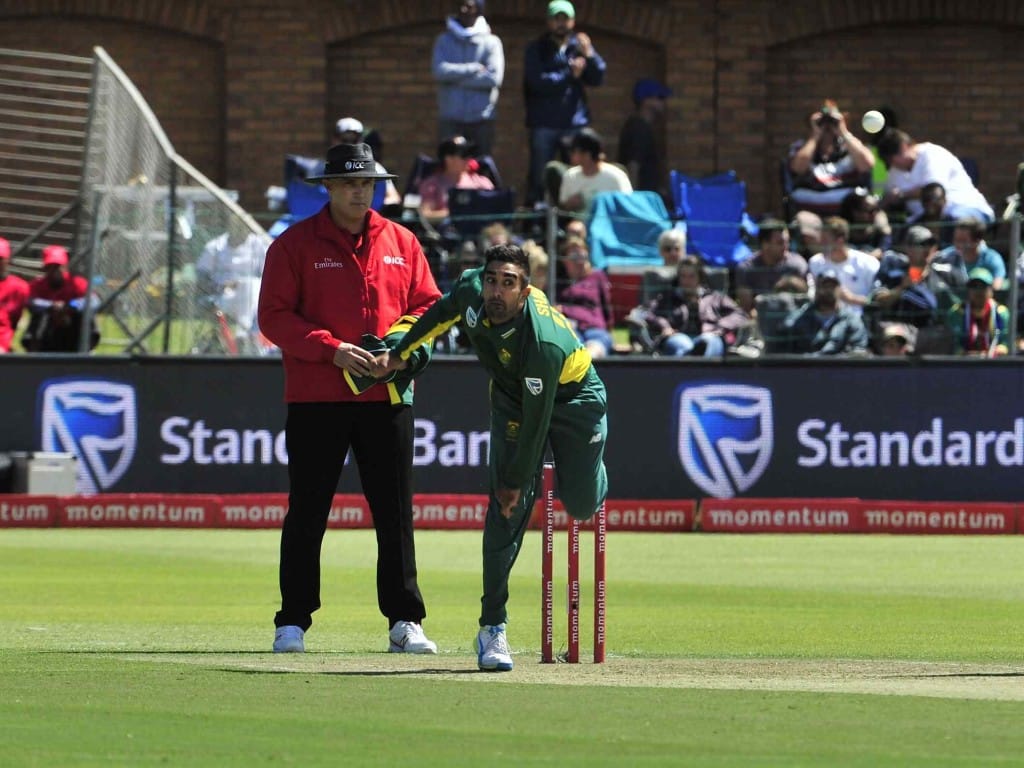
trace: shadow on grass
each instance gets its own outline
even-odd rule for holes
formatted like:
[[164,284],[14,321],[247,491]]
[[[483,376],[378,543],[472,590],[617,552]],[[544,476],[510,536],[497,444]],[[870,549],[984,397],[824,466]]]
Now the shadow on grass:
[[249,675],[311,675],[370,677],[388,677],[444,675],[480,675],[489,673],[482,670],[462,668],[436,668],[397,670],[284,670],[277,669],[267,670],[243,669],[220,667],[215,669],[216,671]]

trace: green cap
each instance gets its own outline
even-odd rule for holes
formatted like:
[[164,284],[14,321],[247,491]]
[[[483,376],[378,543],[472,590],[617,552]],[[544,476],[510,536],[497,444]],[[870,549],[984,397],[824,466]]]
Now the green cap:
[[561,14],[565,14],[569,18],[575,18],[575,10],[573,4],[567,0],[553,0],[548,4],[547,11],[548,18]]
[[981,282],[988,286],[993,285],[994,279],[992,274],[988,269],[981,267],[974,267],[968,274],[968,283],[975,282]]

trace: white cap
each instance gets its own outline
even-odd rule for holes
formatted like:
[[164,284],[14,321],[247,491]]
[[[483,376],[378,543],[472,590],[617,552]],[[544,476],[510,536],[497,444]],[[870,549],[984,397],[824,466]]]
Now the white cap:
[[363,124],[358,120],[352,117],[343,117],[337,121],[335,128],[335,133],[339,135],[344,133],[353,132],[361,134],[363,132],[364,128]]

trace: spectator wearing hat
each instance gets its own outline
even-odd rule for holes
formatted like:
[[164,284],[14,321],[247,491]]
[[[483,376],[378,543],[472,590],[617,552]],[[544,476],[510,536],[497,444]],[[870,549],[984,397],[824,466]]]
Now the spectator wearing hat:
[[808,282],[812,293],[815,287],[817,275],[827,269],[832,269],[838,274],[841,284],[837,297],[856,314],[861,314],[871,292],[879,267],[879,260],[869,254],[848,247],[849,225],[847,221],[836,215],[823,220],[822,237],[822,252],[811,257],[808,262],[809,274]]
[[882,205],[888,210],[904,209],[909,217],[921,213],[920,191],[929,182],[938,182],[944,186],[946,197],[945,214],[957,219],[968,217],[978,218],[989,226],[995,219],[993,209],[971,179],[959,158],[943,146],[929,142],[918,142],[900,129],[885,129],[876,145],[879,156],[889,170]]
[[21,317],[28,304],[29,294],[29,284],[22,278],[10,272],[11,247],[9,241],[4,238],[0,237],[0,353],[8,353],[12,351],[13,338]]
[[1008,354],[1010,317],[1008,308],[995,301],[993,294],[994,275],[985,267],[975,267],[968,272],[966,296],[964,301],[954,306],[949,315],[949,324],[954,336],[955,348],[958,354],[975,357],[996,357]]
[[882,330],[879,346],[879,354],[884,357],[903,357],[913,354],[916,335],[916,329],[903,323],[894,322],[885,324]]
[[962,285],[971,271],[976,267],[984,267],[993,277],[993,287],[1000,290],[1006,281],[1006,265],[1003,256],[985,242],[986,226],[980,219],[970,217],[956,221],[953,232],[953,245],[941,250],[937,257],[937,261],[948,265],[953,272],[959,273]]
[[792,187],[788,192],[790,208],[796,210],[809,210],[821,216],[837,214],[842,200],[849,191],[864,182],[874,165],[875,159],[872,150],[855,136],[848,128],[845,115],[833,100],[827,98],[821,107],[809,116],[810,132],[806,139],[796,141],[791,145],[787,162]]
[[589,213],[595,196],[601,192],[633,192],[628,175],[620,167],[606,161],[601,136],[591,128],[582,128],[572,139],[570,145],[570,161],[572,165],[567,169],[562,177],[559,188],[559,207],[567,210]]
[[[383,175],[388,175],[388,171],[380,162],[380,153],[381,143],[379,133],[375,130],[367,131],[360,120],[350,116],[341,118],[336,122],[332,136],[334,144],[354,144],[365,143],[370,145],[375,157],[375,166],[378,172]],[[371,206],[374,210],[381,211],[384,205],[400,205],[402,201],[401,196],[397,190],[392,179],[381,179],[375,184],[374,197]]]
[[463,135],[476,146],[478,154],[492,155],[495,132],[496,107],[504,75],[505,63],[502,41],[491,30],[483,15],[485,0],[460,0],[456,4],[456,13],[447,17],[445,31],[435,39],[432,60],[432,72],[438,87],[439,119],[438,123],[439,141],[455,135]]
[[49,245],[42,249],[43,274],[29,283],[29,325],[22,337],[22,343],[26,350],[34,352],[63,351],[70,352],[79,349],[79,340],[82,304],[88,290],[88,282],[84,277],[68,272],[69,254],[63,246]]
[[586,88],[601,86],[604,80],[606,65],[587,34],[576,30],[574,5],[566,0],[552,0],[547,7],[547,32],[529,43],[524,55],[524,93],[530,145],[530,161],[526,195],[527,206],[544,201],[544,165],[558,157],[560,148],[578,130],[590,124],[591,116],[586,96]]
[[626,168],[633,189],[654,191],[669,199],[667,187],[667,175],[663,165],[660,133],[658,128],[665,114],[666,100],[673,91],[654,78],[643,78],[636,81],[633,90],[634,111],[626,120],[620,132],[618,162]]
[[438,223],[448,218],[449,214],[448,192],[452,189],[467,189],[490,190],[494,189],[493,181],[476,171],[472,159],[476,149],[464,136],[453,136],[441,142],[438,148],[439,164],[437,170],[423,181],[418,189],[421,199],[419,210],[422,217],[432,224]]
[[[289,227],[273,242],[267,252],[258,307],[259,328],[282,351],[287,409],[285,440],[288,455],[289,507],[282,529],[279,570],[281,607],[275,616],[274,652],[303,652],[313,613],[320,607],[320,552],[333,498],[350,448],[377,534],[377,606],[387,620],[390,652],[437,653],[421,627],[426,610],[417,582],[411,489],[414,425],[410,376],[375,379],[375,355],[393,345],[440,294],[414,233],[370,209],[374,183],[383,177],[367,144],[338,144],[329,149],[323,173],[306,180],[326,187],[330,201],[320,212]],[[418,372],[429,360],[428,346],[414,352],[408,371]]]
[[891,250],[885,252],[876,275],[869,303],[880,322],[899,322],[918,327],[929,326],[945,318],[957,299],[953,289],[964,285],[947,265],[936,261],[938,251],[935,238],[929,229],[919,225],[907,229],[902,252]]
[[868,351],[869,336],[860,315],[843,304],[839,298],[841,287],[839,271],[833,267],[826,267],[817,277],[813,301],[793,311],[783,322],[780,329],[780,339],[771,351],[784,353],[823,356],[864,354]]

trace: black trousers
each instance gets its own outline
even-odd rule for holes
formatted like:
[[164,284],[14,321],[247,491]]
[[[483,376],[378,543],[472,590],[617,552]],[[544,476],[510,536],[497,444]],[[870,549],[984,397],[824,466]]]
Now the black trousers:
[[289,509],[283,524],[280,555],[281,610],[275,615],[275,626],[296,625],[307,630],[312,623],[312,613],[320,607],[320,554],[330,509],[348,450],[352,450],[376,531],[378,606],[390,626],[399,620],[420,622],[427,615],[418,586],[414,542],[411,482],[414,422],[411,407],[384,403],[290,403],[286,423],[286,447],[289,458]]

